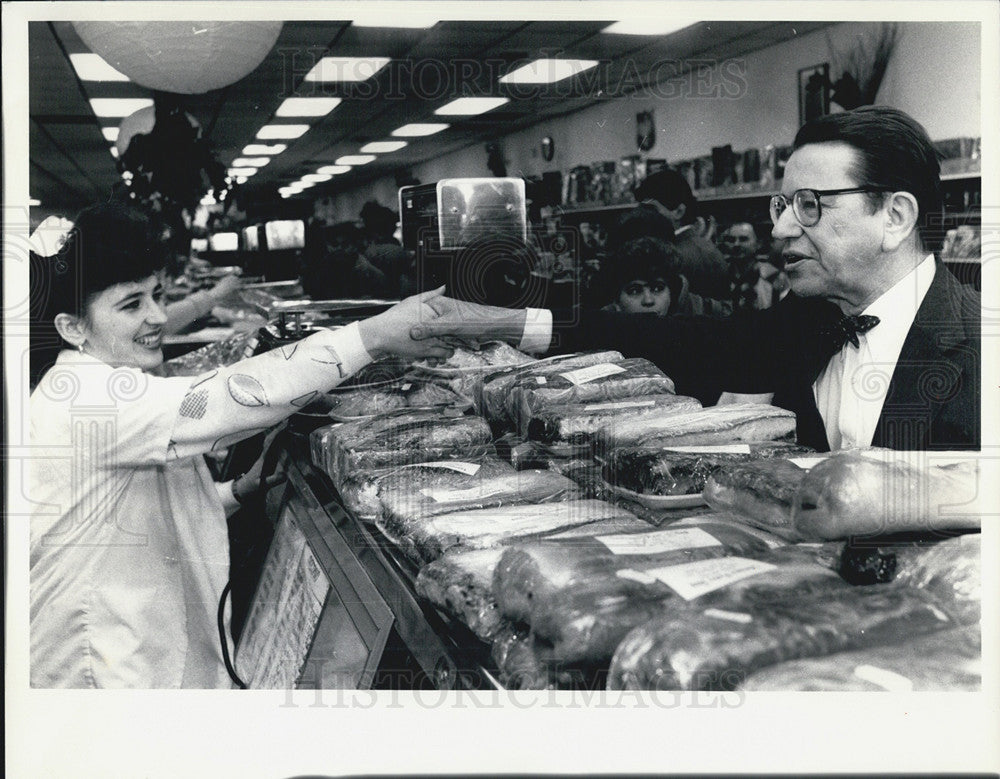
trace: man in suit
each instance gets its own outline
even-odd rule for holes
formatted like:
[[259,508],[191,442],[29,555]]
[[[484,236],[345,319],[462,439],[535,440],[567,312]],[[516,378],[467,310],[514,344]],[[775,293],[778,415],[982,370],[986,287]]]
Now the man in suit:
[[907,450],[979,449],[980,442],[980,301],[977,293],[959,283],[931,252],[934,216],[941,213],[939,164],[925,130],[907,114],[892,108],[870,106],[814,120],[799,129],[780,189],[770,203],[774,239],[781,241],[792,292],[770,310],[741,312],[722,320],[701,317],[630,317],[604,312],[580,312],[575,319],[564,312],[454,307],[449,321],[417,329],[424,337],[450,330],[469,338],[505,336],[525,348],[563,350],[615,347],[632,356],[648,356],[675,380],[677,391],[713,404],[721,392],[772,393],[774,404],[796,412],[798,440],[821,451],[872,445]]

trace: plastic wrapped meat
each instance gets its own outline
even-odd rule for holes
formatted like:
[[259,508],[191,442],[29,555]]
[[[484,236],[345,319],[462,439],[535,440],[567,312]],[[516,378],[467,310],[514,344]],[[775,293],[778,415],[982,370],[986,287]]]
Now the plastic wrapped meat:
[[[638,570],[727,555],[749,555],[765,553],[771,548],[768,543],[732,524],[713,523],[709,514],[702,523],[656,530],[647,526],[645,532],[622,535],[613,534],[558,540],[546,539],[507,548],[495,572],[494,589],[504,615],[511,619],[534,625],[534,615],[544,612],[559,593],[585,585],[590,593],[596,595],[600,586],[609,594],[626,594],[644,589],[642,583],[616,575],[623,568]],[[663,593],[663,585],[657,585],[651,590],[657,596]]]
[[826,593],[821,597],[803,597],[796,593],[761,604],[747,602],[695,608],[683,615],[663,614],[630,632],[615,651],[607,683],[611,689],[707,690],[734,689],[752,673],[781,662],[898,642],[903,639],[954,627],[954,623],[929,594],[917,589],[889,584]]
[[[498,547],[491,549],[447,552],[436,560],[422,567],[416,580],[416,589],[418,593],[459,619],[484,641],[492,640],[502,624],[500,613],[492,590],[493,572],[504,548]],[[648,529],[647,523],[632,517],[620,516],[555,533],[553,538],[572,538],[596,532],[635,532],[643,528]]]
[[162,376],[195,376],[220,367],[228,366],[253,355],[257,340],[257,331],[238,333],[164,362],[159,372]]
[[316,459],[318,455],[324,469],[338,490],[354,472],[429,461],[478,457],[492,450],[489,426],[482,418],[473,416],[450,417],[438,411],[414,410],[343,423],[329,428],[320,428],[312,433],[314,464],[320,465]]
[[550,670],[553,665],[551,658],[551,649],[536,641],[527,629],[504,621],[492,643],[491,655],[497,667],[499,680],[505,689],[522,690],[532,690],[551,689],[558,686]]
[[766,442],[722,447],[725,451],[683,451],[667,447],[623,447],[609,452],[603,472],[605,482],[639,494],[669,496],[701,493],[712,474],[733,464],[762,459],[793,457],[808,454],[811,450],[806,447],[780,442]]
[[578,495],[576,484],[571,480],[551,470],[530,470],[516,471],[509,464],[505,470],[492,468],[486,471],[478,470],[451,474],[445,478],[429,485],[421,472],[398,471],[391,477],[382,480],[379,491],[383,521],[390,532],[405,534],[410,524],[432,516],[456,511],[545,502],[565,499]]
[[405,396],[394,387],[380,387],[378,388],[354,388],[341,392],[330,393],[324,402],[330,407],[329,412],[334,415],[345,418],[374,416],[408,406]]
[[345,506],[357,517],[365,521],[373,522],[382,514],[382,504],[379,498],[380,491],[385,484],[389,490],[397,490],[401,488],[430,490],[452,488],[468,489],[472,484],[515,473],[513,466],[494,456],[487,455],[473,460],[450,460],[407,465],[354,473],[340,486],[339,493]]
[[494,569],[503,549],[495,549],[449,552],[420,569],[415,584],[416,592],[442,609],[455,615],[482,640],[490,642],[501,626],[500,614],[492,592],[491,582]]
[[945,609],[961,624],[979,623],[981,608],[981,535],[976,532],[945,540],[930,546],[902,546],[894,548],[897,568],[896,581],[904,585],[916,587],[926,590],[935,596]]
[[530,439],[548,443],[584,444],[589,442],[591,435],[608,422],[619,422],[643,417],[651,414],[693,411],[702,407],[697,399],[671,394],[658,395],[632,397],[624,400],[602,401],[590,403],[576,403],[544,408],[533,412],[527,422],[527,435]]
[[667,414],[644,417],[619,423],[613,422],[602,427],[593,437],[599,451],[608,452],[619,446],[677,446],[726,444],[788,439],[793,441],[796,422],[795,414],[774,406],[759,404],[732,404],[711,407],[685,414]]
[[[654,364],[642,357],[605,362],[543,375],[528,375],[517,380],[508,399],[510,417],[517,421],[517,430],[522,436],[526,435],[530,419],[533,415],[561,410],[568,404],[604,402],[651,395],[674,395],[674,383]],[[665,405],[660,413],[669,413]],[[688,402],[694,408],[700,408],[700,404],[695,405]]]
[[429,517],[407,523],[405,527],[385,527],[386,535],[397,543],[403,551],[414,559],[426,562],[433,561],[452,548],[478,549],[493,548],[591,522],[629,516],[628,512],[610,504],[592,500],[571,500],[562,502],[505,506],[497,508],[461,511]]
[[716,557],[657,567],[635,566],[625,561],[616,573],[622,584],[613,586],[601,575],[589,580],[579,580],[574,586],[557,591],[553,596],[531,606],[531,628],[534,634],[552,643],[554,660],[561,663],[607,663],[619,643],[630,630],[653,618],[688,613],[691,601],[712,603],[721,599],[726,604],[747,602],[760,603],[836,592],[851,588],[835,572],[814,560],[811,552],[797,553],[790,548],[755,557]]
[[880,535],[910,531],[928,531],[948,529],[978,529],[982,521],[977,498],[982,491],[977,461],[971,460],[936,466],[932,454],[863,450],[839,452],[813,467],[802,483],[793,505],[793,523],[802,538],[822,540],[861,535]]
[[703,493],[704,500],[715,510],[733,512],[745,518],[747,522],[793,541],[802,540],[792,521],[792,507],[797,491],[808,471],[789,461],[782,459],[768,459],[735,464],[715,469],[707,481]]
[[502,341],[494,341],[483,344],[479,350],[463,348],[456,348],[451,356],[445,361],[433,366],[425,361],[414,362],[414,367],[419,369],[442,374],[451,371],[471,371],[521,365],[534,362],[535,358],[520,351]]
[[978,625],[937,632],[911,640],[868,649],[839,653],[825,657],[781,663],[751,674],[739,688],[750,691],[979,691],[982,683],[981,634]]
[[510,367],[484,374],[478,390],[476,408],[498,431],[507,431],[515,429],[516,421],[512,414],[513,409],[508,404],[509,398],[517,381],[527,376],[548,376],[553,374],[604,363],[614,362],[623,359],[622,353],[615,351],[598,352],[556,356],[536,361],[523,365]]

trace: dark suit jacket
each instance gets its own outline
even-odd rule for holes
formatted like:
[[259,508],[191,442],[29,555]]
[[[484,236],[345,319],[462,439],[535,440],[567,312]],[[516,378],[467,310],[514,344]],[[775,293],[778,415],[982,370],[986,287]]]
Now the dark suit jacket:
[[[673,316],[664,318],[603,312],[554,311],[553,352],[603,348],[617,349],[626,355],[646,357],[661,367],[675,382],[678,393],[696,397],[706,405],[715,403],[722,391],[745,393],[774,393],[773,403],[796,413],[798,441],[821,451],[830,450],[811,386],[831,355],[818,333],[838,319],[841,311],[829,301],[788,296],[775,307],[764,311],[739,312],[726,319]],[[931,285],[905,341],[891,381],[871,445],[907,450],[978,449],[980,445],[980,416],[981,348],[979,295],[961,283],[939,262]]]

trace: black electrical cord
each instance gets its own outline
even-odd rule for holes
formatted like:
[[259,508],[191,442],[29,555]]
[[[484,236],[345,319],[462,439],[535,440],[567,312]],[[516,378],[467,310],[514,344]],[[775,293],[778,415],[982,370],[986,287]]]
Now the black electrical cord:
[[232,680],[239,689],[247,689],[246,685],[238,675],[232,663],[229,655],[228,644],[225,627],[224,612],[226,599],[231,589],[231,582],[227,581],[220,598],[218,613],[218,626],[223,658],[227,672]]

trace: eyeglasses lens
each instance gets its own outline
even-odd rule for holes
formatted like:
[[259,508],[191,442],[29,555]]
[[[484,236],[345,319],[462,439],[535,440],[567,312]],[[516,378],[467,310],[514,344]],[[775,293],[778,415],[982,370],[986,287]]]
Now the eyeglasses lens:
[[796,217],[801,224],[807,227],[815,225],[819,221],[820,211],[819,200],[815,193],[810,190],[803,189],[795,192],[793,199],[793,209]]

